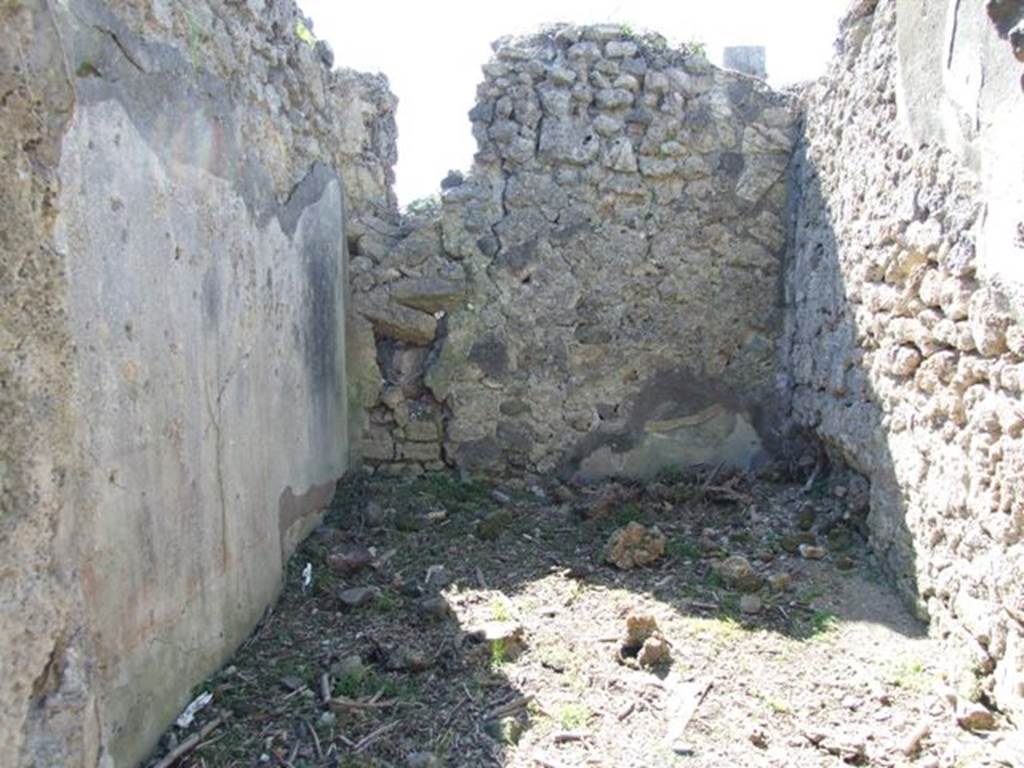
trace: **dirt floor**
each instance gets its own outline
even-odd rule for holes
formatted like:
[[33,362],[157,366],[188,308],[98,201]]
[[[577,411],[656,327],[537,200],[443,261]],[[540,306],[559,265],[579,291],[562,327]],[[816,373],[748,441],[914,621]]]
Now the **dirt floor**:
[[[400,768],[503,766],[527,768],[698,766],[962,766],[1013,765],[1020,736],[982,709],[973,713],[944,686],[937,666],[941,651],[885,583],[853,526],[845,520],[844,489],[821,481],[804,486],[715,478],[586,489],[489,486],[439,474],[413,480],[354,478],[341,486],[327,520],[291,560],[285,592],[229,665],[195,692],[213,695],[188,728],[172,727],[149,766],[393,766]],[[632,522],[626,541],[608,541]]]

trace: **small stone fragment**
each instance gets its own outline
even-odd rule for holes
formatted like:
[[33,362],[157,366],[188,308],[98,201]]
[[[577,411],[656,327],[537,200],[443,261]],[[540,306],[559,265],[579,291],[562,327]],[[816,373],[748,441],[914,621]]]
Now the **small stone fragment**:
[[358,608],[369,604],[376,600],[380,594],[380,590],[376,587],[353,587],[342,591],[338,593],[338,598],[342,605],[347,608]]
[[799,528],[803,531],[809,531],[813,526],[816,518],[816,514],[814,508],[808,505],[803,507],[799,512],[798,523]]
[[632,520],[627,526],[614,532],[610,538],[605,550],[605,559],[620,569],[626,570],[651,564],[664,555],[666,540],[664,535],[655,527],[649,529]]
[[446,509],[442,508],[434,510],[427,513],[426,520],[431,523],[438,523],[442,522],[448,518],[448,513]]
[[813,533],[807,532],[800,532],[783,536],[781,543],[783,550],[791,554],[797,554],[801,545],[816,545],[817,539]]
[[444,565],[437,564],[429,566],[426,572],[424,583],[426,590],[440,590],[451,584],[452,578]]
[[744,592],[756,592],[763,584],[763,579],[754,569],[750,563],[745,557],[734,555],[719,563],[715,568],[717,574],[728,587]]
[[281,678],[280,681],[281,685],[287,690],[291,692],[296,691],[306,686],[302,679],[296,676],[289,675]]
[[840,757],[844,763],[855,765],[863,764],[867,756],[865,743],[859,739],[846,737],[826,738],[820,746],[833,755]]
[[789,589],[791,582],[791,578],[789,574],[783,573],[773,574],[768,577],[768,584],[772,590],[780,592]]
[[668,663],[671,659],[671,647],[667,640],[658,633],[653,636],[647,638],[643,643],[637,655],[637,662],[641,668],[650,668],[658,665]]
[[499,489],[495,489],[490,492],[490,497],[499,504],[507,505],[512,503],[512,498],[507,494]]
[[355,684],[361,683],[366,678],[368,671],[360,656],[356,655],[350,655],[345,657],[331,667],[331,675],[337,678]]
[[378,502],[371,501],[366,504],[363,512],[364,520],[367,526],[371,527],[378,527],[385,524],[390,514],[394,514],[392,509],[385,510]]
[[740,609],[742,613],[749,614],[758,614],[762,609],[762,602],[760,598],[752,594],[744,594],[740,600]]
[[831,530],[827,537],[827,542],[830,549],[843,551],[849,548],[854,544],[851,530],[845,526],[839,526]]
[[995,729],[995,718],[992,712],[979,703],[972,703],[968,702],[963,705],[957,713],[957,722],[963,728],[970,731],[986,731]]
[[644,641],[659,631],[656,619],[652,616],[647,614],[632,614],[626,618],[626,635],[625,644],[628,646],[634,646],[638,647],[642,645]]
[[631,663],[633,659],[641,668],[648,668],[671,661],[671,646],[659,630],[656,619],[648,614],[630,614],[626,620],[626,635],[619,653],[620,661]]
[[416,649],[401,647],[392,652],[388,657],[387,662],[387,667],[394,671],[420,672],[430,668],[434,664],[431,658],[425,653]]
[[327,556],[328,567],[335,573],[342,575],[351,575],[367,567],[372,561],[372,555],[368,548],[359,544],[346,544],[333,549]]
[[508,716],[496,720],[490,721],[485,725],[485,730],[491,737],[500,742],[509,745],[514,745],[518,743],[523,733],[523,726],[519,719],[513,716]]
[[767,748],[768,744],[768,737],[766,732],[762,726],[755,726],[748,735],[749,741],[756,747],[763,749]]
[[925,722],[917,726],[906,738],[901,749],[904,755],[908,757],[913,757],[919,751],[922,741],[929,736],[931,731],[929,723]]
[[806,544],[801,544],[799,547],[799,553],[804,559],[811,560],[821,560],[826,556],[827,551],[824,547]]
[[441,621],[454,616],[454,612],[446,599],[441,596],[430,596],[419,599],[416,604],[417,611],[421,616],[429,621]]

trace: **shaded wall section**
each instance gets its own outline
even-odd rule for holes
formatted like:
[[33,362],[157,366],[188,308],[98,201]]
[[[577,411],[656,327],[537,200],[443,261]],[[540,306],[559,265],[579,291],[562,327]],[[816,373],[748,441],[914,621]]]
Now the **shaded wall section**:
[[[347,108],[346,95],[363,86],[348,73],[330,72],[330,52],[298,35],[304,21],[291,1],[233,3],[19,2],[2,4],[3,194],[2,469],[3,511],[0,520],[0,652],[6,673],[0,684],[0,765],[131,765],[145,755],[199,680],[219,665],[246,635],[279,590],[286,557],[317,518],[349,460],[344,318],[346,277],[342,166],[355,147],[340,140],[365,115]],[[389,187],[386,174],[365,163],[360,202]]]
[[[838,56],[828,75],[805,92],[806,125],[797,154],[797,211],[793,258],[788,271],[791,343],[789,372],[797,421],[816,430],[833,452],[871,480],[871,510],[867,521],[874,548],[908,600],[957,653],[949,672],[963,695],[985,699],[1019,715],[1024,711],[1024,530],[1024,327],[1013,298],[1012,275],[998,267],[1001,262],[1019,260],[1021,244],[1005,232],[997,237],[1007,198],[994,169],[1001,164],[1024,180],[1019,141],[997,141],[1019,129],[1021,64],[980,3],[879,1],[857,3],[843,23]],[[935,85],[956,79],[965,47],[986,75],[975,82],[974,115],[955,120],[949,96]],[[953,128],[975,138],[965,143],[946,139]],[[994,108],[989,101],[993,92],[1006,93],[1006,101]]]

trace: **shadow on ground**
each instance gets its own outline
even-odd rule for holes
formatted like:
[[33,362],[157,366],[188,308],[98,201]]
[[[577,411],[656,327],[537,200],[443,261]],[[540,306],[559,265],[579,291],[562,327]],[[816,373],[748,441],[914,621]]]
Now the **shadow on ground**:
[[[586,489],[497,489],[439,474],[415,480],[353,478],[342,485],[323,526],[303,545],[290,564],[286,592],[229,665],[202,688],[215,696],[194,726],[165,739],[164,752],[219,714],[225,717],[179,765],[198,766],[627,766],[698,765],[822,765],[834,761],[859,762],[900,749],[899,742],[934,706],[934,647],[876,572],[870,556],[846,520],[843,488],[823,477],[808,486],[723,478]],[[665,554],[648,567],[622,571],[604,561],[608,537],[630,521],[657,528],[665,535]],[[620,657],[627,616],[651,616],[671,646],[672,662],[646,669]],[[737,555],[751,564],[755,579],[739,588],[720,576],[718,563]],[[804,559],[795,548],[813,541],[824,549],[824,560]]]

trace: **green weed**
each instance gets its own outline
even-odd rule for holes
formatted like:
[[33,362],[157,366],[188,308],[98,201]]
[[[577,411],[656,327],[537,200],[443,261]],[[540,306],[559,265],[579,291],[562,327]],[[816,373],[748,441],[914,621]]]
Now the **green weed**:
[[789,705],[784,701],[768,696],[763,696],[762,699],[769,710],[775,714],[787,714],[791,711]]
[[302,20],[297,20],[295,28],[295,34],[304,43],[311,47],[315,46],[317,39]]
[[101,77],[100,73],[92,61],[87,60],[82,62],[76,70],[76,74],[78,78],[93,77]]
[[559,724],[562,729],[569,731],[577,730],[586,727],[593,715],[593,713],[590,708],[583,704],[578,702],[572,702],[563,705],[559,708],[557,718]]
[[833,613],[829,611],[814,611],[804,625],[804,635],[805,639],[822,638],[830,634],[838,629],[840,623],[838,617]]
[[499,638],[491,642],[490,651],[491,655],[490,664],[492,671],[496,671],[502,667],[507,663],[507,654],[506,643],[503,638]]
[[890,679],[891,684],[905,690],[914,691],[921,691],[927,689],[931,677],[927,672],[923,663],[917,659],[902,660],[894,669]]

